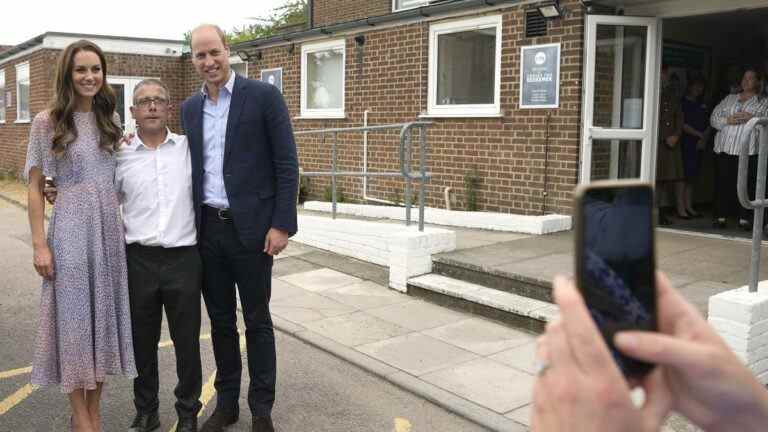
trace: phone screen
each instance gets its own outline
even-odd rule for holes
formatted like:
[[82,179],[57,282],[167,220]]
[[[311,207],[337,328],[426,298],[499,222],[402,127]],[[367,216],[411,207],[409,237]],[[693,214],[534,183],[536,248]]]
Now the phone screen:
[[653,189],[649,186],[637,185],[624,187],[597,187],[586,190],[580,201],[580,241],[577,268],[579,286],[591,315],[600,329],[618,365],[626,376],[641,376],[650,371],[652,365],[631,359],[620,354],[612,345],[614,334],[619,331],[632,329],[656,331],[656,317],[653,212]]

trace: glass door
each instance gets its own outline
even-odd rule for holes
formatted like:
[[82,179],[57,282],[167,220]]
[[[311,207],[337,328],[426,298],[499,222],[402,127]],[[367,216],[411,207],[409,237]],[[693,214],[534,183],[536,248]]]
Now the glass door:
[[585,49],[584,61],[585,65],[580,178],[581,183],[607,179],[639,179],[651,182],[655,175],[655,144],[656,139],[660,41],[658,37],[661,25],[656,18],[588,15],[586,22]]
[[145,78],[139,77],[120,77],[108,76],[107,81],[114,91],[116,95],[116,111],[120,117],[124,132],[129,133],[134,133],[136,129],[136,123],[130,111],[130,106],[132,105],[133,91],[136,85]]

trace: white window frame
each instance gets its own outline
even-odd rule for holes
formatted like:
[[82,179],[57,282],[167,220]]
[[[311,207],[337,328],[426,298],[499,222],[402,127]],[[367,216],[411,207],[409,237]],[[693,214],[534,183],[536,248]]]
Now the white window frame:
[[[31,122],[31,92],[31,71],[29,62],[23,62],[15,65],[16,75],[16,119],[15,123],[27,123]],[[26,83],[29,88],[29,100],[27,104],[28,105],[29,117],[25,118],[21,118],[21,98],[20,85],[22,82],[19,78],[19,71],[25,69],[26,69],[27,75]]]
[[0,113],[0,124],[6,124],[7,109],[8,107],[6,103],[6,87],[5,70],[3,67],[0,71],[0,99],[2,99],[2,106],[3,104],[2,110]]
[[[324,119],[329,118],[345,118],[346,67],[346,39],[338,39],[336,40],[306,44],[302,46],[301,55],[301,87],[300,91],[301,107],[301,118],[320,118]],[[342,49],[342,67],[341,108],[317,109],[311,109],[307,108],[308,96],[306,93],[307,75],[308,70],[307,65],[307,55],[316,52],[329,50],[332,49]]]
[[[130,76],[125,76],[107,75],[107,85],[114,84],[124,85],[124,110],[123,114],[124,122],[123,128],[126,133],[134,133],[136,130],[136,122],[129,108],[133,105],[133,92],[136,85],[140,82],[151,77]],[[151,78],[158,79],[156,76]]]
[[244,61],[238,56],[230,56],[229,61],[230,65],[237,65],[244,64],[245,66],[245,75],[241,75],[246,78],[248,77],[249,63]]
[[404,7],[398,8],[398,0],[392,0],[392,11],[395,12],[413,9],[420,7],[427,6],[434,0],[421,0],[422,4],[417,5],[409,7]]
[[[502,36],[502,19],[500,14],[430,25],[429,44],[429,65],[427,117],[502,117],[501,106],[501,58],[503,41]],[[484,29],[496,27],[495,77],[494,90],[494,103],[488,104],[437,105],[438,39],[442,35],[467,31]]]

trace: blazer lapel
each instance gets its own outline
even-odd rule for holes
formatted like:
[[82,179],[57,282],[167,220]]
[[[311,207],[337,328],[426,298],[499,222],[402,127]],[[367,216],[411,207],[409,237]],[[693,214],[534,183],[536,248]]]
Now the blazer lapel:
[[234,137],[239,125],[239,119],[241,115],[246,98],[245,87],[245,79],[239,76],[236,76],[230,106],[225,141],[225,151],[223,164],[226,168],[233,145]]
[[195,172],[200,175],[200,179],[202,178],[203,142],[203,115],[204,98],[202,95],[198,95],[196,100],[191,104],[194,110],[193,114],[189,117],[191,117],[190,131],[186,131],[189,135],[189,140],[193,166],[193,177]]

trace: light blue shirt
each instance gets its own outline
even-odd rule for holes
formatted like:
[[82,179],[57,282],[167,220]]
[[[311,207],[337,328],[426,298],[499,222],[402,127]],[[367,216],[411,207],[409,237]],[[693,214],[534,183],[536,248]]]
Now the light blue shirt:
[[230,76],[224,87],[220,88],[217,102],[213,102],[208,96],[207,89],[203,84],[202,92],[204,96],[203,117],[203,203],[209,206],[222,209],[230,208],[225,188],[223,173],[223,166],[228,118],[235,79],[235,72],[230,70]]

